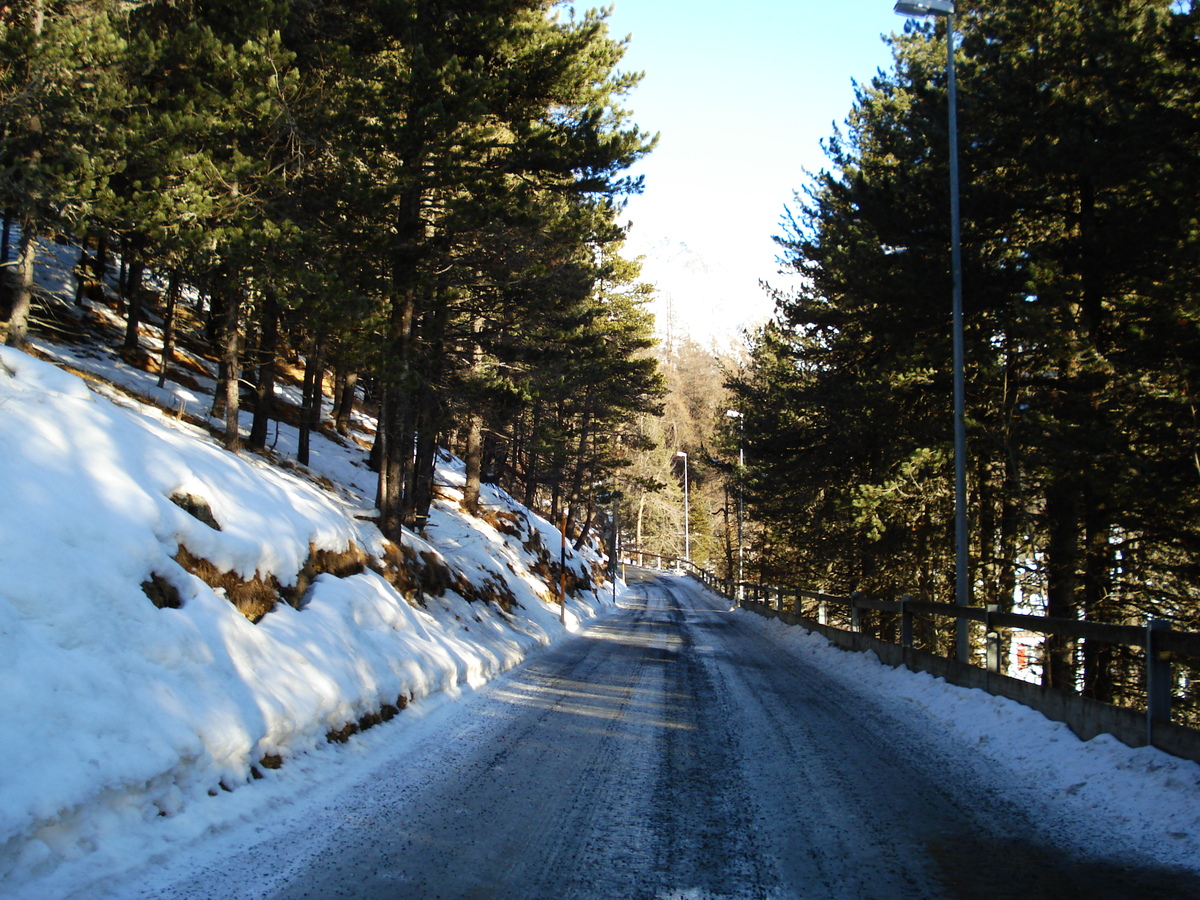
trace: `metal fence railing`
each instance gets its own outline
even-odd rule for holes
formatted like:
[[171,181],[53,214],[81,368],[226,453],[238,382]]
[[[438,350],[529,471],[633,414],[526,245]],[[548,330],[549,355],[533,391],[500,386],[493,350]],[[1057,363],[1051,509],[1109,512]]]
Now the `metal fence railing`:
[[[1025,702],[1039,691],[1078,697],[1095,714],[1095,707],[1109,707],[1117,713],[1099,716],[1106,721],[1142,719],[1143,739],[1135,740],[1130,727],[1121,728],[1120,739],[1139,744],[1152,744],[1193,759],[1191,751],[1180,753],[1178,746],[1200,746],[1200,730],[1195,730],[1195,709],[1185,704],[1173,723],[1172,714],[1177,693],[1190,687],[1188,683],[1200,660],[1200,633],[1171,630],[1168,623],[1154,619],[1143,625],[1125,625],[1003,612],[997,607],[959,606],[955,604],[920,602],[905,597],[897,601],[876,600],[861,594],[838,596],[791,587],[740,582],[720,577],[688,561],[674,557],[654,556],[657,568],[683,570],[712,590],[752,610],[767,613],[831,635],[836,632],[869,638],[872,645],[892,645],[898,652],[892,656],[907,666],[919,656],[931,656],[914,648],[915,624],[920,616],[932,620],[965,620],[983,627],[983,667],[941,659],[946,666],[958,665],[984,673],[982,680],[966,677],[972,686],[980,686]],[[1144,703],[1138,708],[1117,707],[1081,696],[1077,691],[1060,686],[1008,685],[1001,690],[992,690],[1006,677],[1001,652],[1003,631],[1007,630],[1133,649],[1141,658]],[[875,634],[867,635],[867,612],[872,613]],[[927,662],[918,662],[914,667],[929,671]],[[854,649],[867,649],[863,641],[854,642]],[[1039,701],[1031,704],[1041,708],[1049,705]]]

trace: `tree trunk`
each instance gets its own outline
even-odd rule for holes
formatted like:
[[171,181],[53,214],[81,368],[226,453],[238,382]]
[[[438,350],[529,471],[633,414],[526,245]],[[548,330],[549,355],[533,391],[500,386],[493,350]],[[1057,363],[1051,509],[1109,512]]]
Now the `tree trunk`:
[[590,470],[587,461],[587,452],[591,437],[591,414],[588,399],[584,399],[580,420],[580,430],[576,453],[576,464],[568,495],[568,534],[574,528],[577,506],[583,497],[584,480]]
[[108,259],[108,247],[109,237],[107,231],[102,230],[97,237],[97,248],[96,253],[92,260],[92,275],[98,282],[102,291],[106,278]]
[[263,450],[265,446],[270,420],[274,412],[274,392],[277,375],[277,361],[280,331],[280,310],[277,292],[273,286],[268,286],[263,293],[262,322],[256,357],[257,371],[254,415],[248,445],[250,449]]
[[413,467],[413,491],[410,516],[412,522],[417,525],[422,525],[427,520],[435,494],[435,480],[438,430],[432,416],[425,418],[417,434],[416,447],[416,455]]
[[224,418],[225,428],[224,446],[230,450],[237,450],[240,445],[239,420],[240,405],[239,336],[238,332],[240,308],[236,278],[231,272],[224,272],[216,279],[212,293],[214,309],[220,304],[221,314],[219,324],[219,373],[211,415]]
[[532,418],[527,431],[523,470],[524,474],[524,486],[522,500],[523,505],[533,510],[536,499],[536,492],[540,477],[540,459],[535,449],[537,432],[541,421],[542,409],[539,404],[533,411]]
[[143,298],[142,283],[144,272],[144,262],[142,258],[143,241],[139,235],[127,239],[126,247],[129,258],[127,274],[123,287],[123,298],[127,320],[122,350],[129,355],[138,349],[139,343],[138,332],[141,321],[143,308]]
[[[548,471],[548,481],[550,488],[550,521],[555,522],[560,521],[560,511],[562,507],[562,494],[564,473],[561,453],[556,453],[552,456]],[[556,412],[559,427],[558,434],[564,434],[563,421],[564,415],[560,404]]]
[[422,318],[421,336],[424,352],[414,358],[420,366],[420,387],[418,391],[416,458],[413,469],[411,503],[406,503],[409,521],[420,524],[427,519],[435,494],[435,477],[438,442],[444,427],[444,407],[440,389],[445,377],[445,334],[450,321],[451,307],[446,301],[428,303],[429,310]]
[[[1080,516],[1079,490],[1074,478],[1060,476],[1046,486],[1045,498],[1048,535],[1046,554],[1046,616],[1073,619],[1077,617],[1077,572],[1079,560]],[[1075,640],[1068,637],[1049,635],[1044,642],[1043,684],[1070,690],[1075,688]]]
[[595,518],[596,508],[594,498],[589,498],[586,507],[586,515],[578,537],[574,543],[573,547],[576,552],[580,551],[585,545]]
[[[384,412],[380,425],[387,433],[383,448],[377,497],[380,513],[380,528],[385,536],[398,543],[402,540],[407,504],[411,502],[411,495],[406,496],[408,463],[412,460],[413,417],[411,395],[415,387],[413,344],[420,294],[422,290],[420,265],[425,239],[425,226],[422,215],[424,191],[417,175],[414,180],[403,190],[399,200],[396,224],[397,250],[392,261],[394,294],[391,304],[388,333],[389,355],[394,367],[386,376]],[[419,173],[423,164],[420,118],[417,114],[412,122],[413,146],[403,157],[403,170]],[[416,106],[416,97],[409,99]]]
[[[126,315],[126,303],[129,256],[124,236],[120,242],[120,263],[118,271],[117,282],[116,309],[119,315]],[[219,323],[215,321],[210,323],[213,329],[210,339],[215,345],[219,338]]]
[[88,245],[90,238],[90,232],[85,234],[80,246],[79,258],[73,273],[76,281],[76,287],[73,302],[76,307],[82,306],[90,260],[88,249]]
[[[933,602],[936,598],[936,582],[931,561],[938,553],[934,543],[934,530],[930,519],[928,505],[923,502],[913,527],[914,554],[917,568],[916,594],[915,599],[921,602]],[[919,616],[914,619],[914,647],[935,653],[939,652],[938,631],[932,616]]]
[[211,344],[217,346],[221,331],[221,324],[223,320],[225,299],[221,285],[224,280],[219,273],[214,273],[212,277],[213,283],[209,295],[208,314],[205,326],[205,338]]
[[394,383],[386,386],[381,411],[381,419],[376,441],[381,455],[376,503],[380,511],[380,528],[384,535],[397,543],[402,539],[404,520],[404,501],[405,483],[412,456],[412,433],[408,423],[410,405],[400,385]]
[[550,478],[550,521],[560,521],[560,511],[562,507],[562,498],[561,494],[562,486],[562,471],[561,466],[556,462],[551,471]]
[[227,378],[225,384],[225,448],[234,452],[240,448],[240,370],[239,347],[239,304],[238,289],[231,281],[230,290],[226,303],[223,349],[223,361],[227,371]]
[[[466,433],[464,506],[471,515],[478,515],[480,510],[480,488],[483,458],[483,417],[479,408],[479,400],[477,396],[470,401],[467,417]],[[482,377],[483,349],[477,337],[473,341],[471,351],[471,374],[477,382]],[[472,324],[473,334],[477,336],[482,329],[483,321],[477,317]]]
[[336,396],[336,406],[334,416],[336,432],[343,436],[348,436],[350,432],[350,426],[355,396],[359,376],[358,371],[339,369],[339,384]]
[[[1108,504],[1092,490],[1085,492],[1084,535],[1085,548],[1084,561],[1083,606],[1086,618],[1103,622],[1115,622],[1120,616],[1112,599],[1112,581],[1115,565],[1115,556],[1109,539],[1111,527]],[[1113,667],[1116,657],[1116,649],[1111,645],[1085,640],[1083,655],[1083,671],[1084,693],[1096,700],[1111,703],[1116,700],[1117,688]]]
[[0,231],[0,265],[8,262],[10,247],[11,231],[13,220],[13,212],[11,208],[5,208],[3,214],[3,222],[2,231]]
[[[36,205],[40,198],[36,194],[25,201],[29,206],[21,217],[21,237],[19,243],[17,271],[5,344],[20,350],[26,345],[35,276],[37,218]],[[33,146],[27,165],[30,172],[35,172],[41,163],[40,149],[42,126],[40,116],[35,113],[28,117],[28,133]],[[33,0],[29,14],[30,27],[35,39],[31,50],[35,50],[44,28],[45,9],[43,0]]]
[[34,286],[34,275],[37,247],[35,236],[35,224],[30,217],[22,221],[21,237],[18,246],[18,260],[6,341],[7,346],[22,349],[25,345],[27,338]]
[[302,465],[309,465],[311,432],[320,425],[323,396],[322,386],[324,370],[324,338],[316,334],[312,340],[311,350],[306,360],[303,385],[297,458]]
[[644,564],[644,559],[642,555],[643,547],[642,541],[643,537],[643,521],[645,508],[646,492],[644,489],[639,495],[639,501],[635,533],[635,545],[639,555],[638,564]]
[[412,455],[411,403],[409,398],[411,345],[415,310],[414,291],[405,291],[393,301],[390,328],[390,342],[396,370],[387,374],[379,424],[382,435],[377,435],[377,444],[381,449],[377,502],[380,512],[380,528],[384,535],[395,542],[401,541],[403,532],[405,484]]
[[473,408],[467,413],[465,464],[464,506],[471,515],[478,515],[480,510],[480,496],[483,454],[483,416]]
[[984,605],[997,603],[998,592],[997,561],[998,528],[993,483],[991,476],[993,469],[987,456],[981,453],[977,456],[975,477],[976,481],[976,495],[978,507],[978,524],[977,528],[979,580],[982,586],[982,598]]
[[160,363],[160,373],[158,381],[158,388],[164,388],[170,365],[173,360],[176,310],[182,279],[180,270],[176,267],[171,272],[168,285],[163,325],[163,342]]
[[728,479],[723,479],[724,504],[722,509],[723,521],[724,550],[726,578],[733,579],[735,570],[734,561],[733,530],[730,513],[731,502]]
[[515,487],[512,483],[512,433],[510,428],[503,434],[497,433],[495,429],[489,429],[484,432],[483,443],[484,447],[481,478],[481,482],[499,486],[508,491],[511,485],[515,493]]
[[[387,395],[385,391],[378,401],[378,414],[375,435],[368,458],[368,467],[372,472],[381,473],[385,457],[387,431],[383,424],[387,419]],[[377,484],[376,504],[379,505],[382,485]]]
[[1016,593],[1016,566],[1017,548],[1023,509],[1019,477],[1016,462],[1010,453],[1006,453],[1004,482],[1002,490],[1000,532],[1000,551],[1001,565],[997,599],[1003,611],[1012,611]]
[[[996,600],[1001,612],[1012,612],[1016,593],[1017,547],[1020,530],[1021,516],[1019,479],[1015,460],[1006,451],[1000,500]],[[1011,658],[1012,632],[1004,628],[1000,633],[1000,651],[1003,661]]]

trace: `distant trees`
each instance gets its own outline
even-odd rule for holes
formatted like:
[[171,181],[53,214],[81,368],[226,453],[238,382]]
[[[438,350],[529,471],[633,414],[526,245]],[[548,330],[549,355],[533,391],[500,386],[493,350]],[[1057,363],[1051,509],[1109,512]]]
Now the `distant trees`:
[[[0,200],[21,222],[21,247],[8,340],[23,341],[36,236],[65,233],[121,248],[127,355],[138,360],[143,270],[155,268],[169,280],[165,330],[185,280],[207,295],[207,335],[222,368],[212,412],[224,416],[227,446],[264,447],[279,363],[289,347],[301,352],[306,365],[299,456],[307,463],[309,431],[318,427],[326,373],[332,370],[342,399],[367,380],[380,409],[375,452],[382,529],[391,537],[426,517],[433,495],[433,470],[438,440],[452,440],[468,457],[468,505],[474,504],[486,464],[536,446],[523,487],[569,509],[577,533],[587,531],[594,487],[620,465],[620,424],[631,410],[653,410],[660,383],[644,351],[652,343],[633,268],[618,256],[624,233],[615,223],[623,195],[641,189],[625,172],[655,141],[629,123],[620,103],[639,78],[617,70],[625,46],[608,34],[604,12],[580,14],[555,0],[382,0],[351,5],[283,0],[245,2],[49,3],[33,0],[0,8]],[[239,411],[249,401],[256,416],[247,438],[239,428]],[[169,338],[161,362],[164,378],[172,360]]]
[[[631,549],[671,557],[682,557],[689,545],[693,562],[728,575],[736,552],[736,474],[729,451],[736,460],[736,448],[720,430],[728,406],[723,381],[736,367],[737,346],[722,351],[687,339],[663,343],[652,350],[663,379],[664,392],[660,409],[631,418],[632,433],[627,442],[628,465],[619,474],[622,531]],[[685,517],[684,459],[676,454],[686,452],[689,511]]]
[[[1196,266],[1198,202],[1196,8],[1172,2],[1086,4],[1070,0],[1038,5],[1002,2],[959,5],[960,145],[962,150],[972,584],[977,601],[1040,606],[1047,614],[1121,622],[1159,615],[1184,627],[1200,625],[1200,474],[1195,393],[1200,375],[1200,305]],[[828,143],[831,164],[798,199],[780,245],[805,286],[779,300],[778,322],[757,335],[751,366],[732,385],[746,418],[749,503],[755,515],[789,552],[780,562],[792,577],[832,590],[945,599],[953,593],[948,242],[944,24],[909,27],[894,43],[895,69],[859,87],[845,132]],[[1081,678],[1094,697],[1109,699],[1137,694],[1136,677],[1107,651],[1050,646],[1046,680],[1059,685]]]

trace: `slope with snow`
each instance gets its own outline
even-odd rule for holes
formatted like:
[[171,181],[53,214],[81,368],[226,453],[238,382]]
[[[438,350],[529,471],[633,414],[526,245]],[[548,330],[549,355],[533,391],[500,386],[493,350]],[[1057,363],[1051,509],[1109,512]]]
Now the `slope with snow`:
[[[94,851],[111,834],[160,817],[174,817],[201,798],[235,788],[351,730],[429,695],[485,682],[562,632],[559,607],[534,571],[538,547],[557,547],[557,532],[496,489],[486,488],[485,503],[511,523],[504,532],[459,510],[461,466],[445,459],[438,475],[443,489],[423,536],[406,532],[404,549],[421,557],[441,582],[502,594],[514,602],[469,602],[453,590],[417,593],[411,602],[370,566],[345,577],[319,574],[295,607],[283,602],[253,624],[222,593],[180,565],[180,549],[237,578],[294,587],[314,551],[363,554],[381,569],[386,547],[377,526],[362,518],[364,499],[354,485],[363,451],[321,440],[317,461],[339,483],[331,492],[300,467],[281,468],[249,454],[229,454],[201,429],[105,387],[108,399],[74,375],[27,355],[3,348],[0,401],[0,710],[0,873],[11,885]],[[609,595],[588,590],[568,599],[568,624],[596,614]],[[177,592],[179,608],[158,608],[146,590],[156,580]],[[572,553],[568,563],[580,578],[589,578],[600,561]],[[183,496],[205,504],[212,518],[182,508]]]

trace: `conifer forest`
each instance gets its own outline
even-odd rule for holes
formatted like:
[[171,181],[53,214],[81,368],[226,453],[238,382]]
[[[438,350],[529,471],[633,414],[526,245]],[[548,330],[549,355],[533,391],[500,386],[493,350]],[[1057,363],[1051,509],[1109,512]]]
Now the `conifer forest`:
[[[1128,625],[1159,617],[1184,630],[1200,626],[1200,150],[1200,15],[1192,3],[1059,0],[1044,2],[958,3],[955,21],[961,204],[970,585],[976,605]],[[795,197],[777,245],[803,286],[778,296],[776,319],[753,337],[752,362],[732,384],[744,419],[747,506],[759,526],[757,554],[768,578],[843,594],[857,590],[879,598],[953,602],[955,571],[951,396],[951,286],[946,18],[910,21],[893,41],[894,68],[860,84],[846,124],[826,142],[829,166]],[[1130,649],[1047,641],[1045,681],[1109,702],[1130,703],[1144,689]],[[953,638],[926,634],[935,647]]]
[[[681,556],[686,539],[697,562],[744,578],[834,593],[951,602],[955,588],[947,19],[897,22],[892,67],[856,84],[854,106],[826,143],[827,168],[802,174],[776,243],[791,286],[775,288],[776,316],[746,337],[745,357],[658,360],[638,262],[623,255],[623,200],[643,187],[630,170],[656,144],[625,105],[641,76],[620,69],[625,40],[610,35],[605,10],[584,12],[554,0],[13,0],[0,6],[0,158],[10,346],[27,339],[39,241],[70,240],[83,249],[76,272],[82,297],[119,256],[126,359],[168,375],[175,329],[200,330],[222,363],[213,409],[226,423],[226,446],[262,450],[277,409],[274,387],[285,366],[304,367],[303,428],[317,428],[327,371],[340,420],[358,391],[379,415],[372,456],[381,531],[393,540],[427,517],[439,445],[466,460],[466,508],[477,508],[481,480],[558,519],[582,546],[621,497],[620,523],[640,548]],[[995,0],[957,3],[954,27],[961,204],[970,586],[974,604],[1067,618],[1200,630],[1200,10],[1173,0]],[[1140,704],[1142,668],[1132,649],[1048,640],[1044,680],[1110,703]],[[138,325],[151,302],[164,323],[161,359],[140,344]],[[929,625],[921,644],[944,652],[954,637]],[[680,482],[690,472],[695,501],[682,525]],[[248,437],[236,424],[245,407],[254,413]]]
[[[28,327],[38,240],[66,237],[85,247],[77,270],[81,293],[95,288],[113,254],[121,258],[121,296],[128,322],[124,351],[131,361],[146,355],[137,335],[150,271],[159,277],[154,301],[165,306],[162,372],[169,370],[173,335],[196,305],[179,303],[185,287],[200,291],[200,326],[222,360],[213,413],[226,419],[226,446],[239,446],[238,409],[251,404],[255,420],[245,445],[260,450],[267,439],[280,367],[302,359],[306,378],[301,427],[317,426],[324,372],[335,372],[339,420],[349,415],[354,391],[365,389],[380,419],[372,454],[382,531],[392,539],[428,515],[438,440],[463,454],[468,468],[467,506],[477,505],[481,477],[501,482],[518,498],[569,514],[571,532],[586,540],[599,492],[620,465],[631,415],[655,410],[662,384],[647,351],[653,339],[635,263],[622,258],[621,199],[641,186],[625,172],[656,140],[631,124],[621,102],[640,77],[617,70],[625,45],[608,34],[605,12],[580,13],[550,0],[197,1],[21,0],[0,7],[0,194],[11,253],[9,345],[21,346]],[[303,430],[299,458],[307,463]]]

